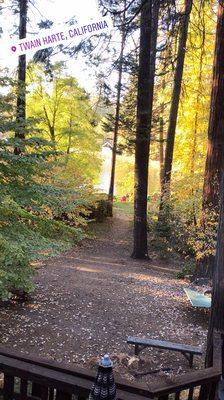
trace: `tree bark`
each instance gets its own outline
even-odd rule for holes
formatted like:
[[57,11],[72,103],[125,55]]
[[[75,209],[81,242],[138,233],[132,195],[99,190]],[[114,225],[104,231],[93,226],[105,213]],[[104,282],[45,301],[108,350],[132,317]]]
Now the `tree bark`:
[[[202,42],[201,45],[200,59],[198,81],[198,85],[196,101],[195,110],[195,118],[194,122],[193,139],[192,155],[191,164],[191,175],[194,176],[195,170],[196,157],[197,145],[198,132],[199,122],[200,113],[199,111],[199,107],[201,100],[202,76],[203,78],[203,65],[204,65],[203,61],[205,53],[205,26],[203,22]],[[195,191],[193,187],[192,189],[192,196],[193,200],[192,209],[192,220],[194,224],[194,226],[197,226],[197,216],[195,203],[194,199],[195,195]],[[204,4],[204,3],[203,3],[200,10],[203,16],[204,10],[203,11]]]
[[43,108],[46,119],[46,120],[48,126],[50,137],[52,144],[54,150],[56,150],[56,146],[55,129],[55,118],[53,118],[52,124],[51,122],[45,105],[44,104]]
[[140,44],[139,65],[138,84],[137,107],[137,121],[136,136],[135,159],[135,184],[134,207],[134,246],[132,256],[134,258],[148,258],[147,233],[147,204],[148,182],[148,175],[149,153],[151,128],[154,81],[155,69],[156,47],[158,24],[159,0],[142,0],[142,6],[140,28]]
[[[213,73],[213,79],[209,121],[208,134],[208,143],[204,179],[202,203],[202,212],[201,225],[205,233],[208,223],[215,233],[218,223],[218,219],[220,200],[220,184],[223,159],[224,145],[224,110],[223,106],[224,102],[224,66],[223,62],[224,46],[224,24],[223,1],[219,2],[217,27]],[[211,277],[213,272],[215,259],[213,253],[202,258],[198,264],[194,274],[197,276],[206,276]]]
[[190,15],[192,7],[192,0],[185,0],[185,7],[181,22],[180,35],[177,54],[177,60],[174,77],[174,81],[170,112],[169,118],[169,122],[167,134],[167,140],[165,156],[163,181],[161,193],[159,220],[163,219],[161,214],[162,214],[165,203],[169,202],[170,194],[171,175],[172,171],[173,158],[175,137],[177,121],[180,98],[183,73],[187,39],[189,22],[190,20]]
[[[16,112],[16,121],[15,138],[23,140],[25,139],[25,132],[26,110],[26,55],[19,56],[18,73],[17,101]],[[19,19],[20,17],[19,26],[19,39],[22,39],[26,37],[27,29],[27,20],[28,4],[28,0],[19,0]],[[14,153],[18,155],[24,151],[25,147],[22,143],[15,146]]]
[[[209,205],[211,200],[216,206],[221,203],[216,253],[213,276],[213,285],[212,304],[208,335],[206,361],[207,366],[212,366],[213,342],[213,331],[216,329],[224,331],[224,245],[224,110],[223,106],[224,102],[224,65],[223,61],[224,47],[224,0],[219,1],[217,26],[213,76],[213,80],[210,115],[209,128],[209,141],[205,179],[205,189],[206,195],[205,204]],[[210,173],[212,177],[216,176],[217,183],[209,189],[207,179]],[[220,181],[219,180],[222,173],[222,184],[220,189]]]
[[152,0],[152,9],[151,28],[152,32],[151,33],[151,46],[150,53],[151,51],[150,62],[150,89],[152,92],[151,113],[152,113],[153,98],[154,82],[155,77],[156,61],[157,45],[158,27],[159,17],[160,1],[162,0]]
[[221,207],[220,212],[218,233],[217,242],[215,264],[214,269],[213,280],[213,284],[212,303],[207,342],[206,361],[206,366],[208,367],[212,366],[213,350],[213,333],[215,329],[224,332],[224,295],[223,297],[224,289],[224,175],[222,172],[221,198]]
[[115,179],[116,159],[117,149],[118,137],[120,117],[121,95],[122,86],[123,64],[124,50],[125,46],[126,32],[126,28],[125,24],[126,18],[126,0],[124,0],[124,10],[122,18],[122,22],[121,43],[121,47],[119,60],[118,73],[117,92],[116,107],[115,118],[114,135],[113,139],[112,158],[111,173],[109,190],[108,197],[109,202],[108,211],[108,216],[113,216],[113,205],[114,191]]
[[68,139],[68,143],[66,152],[67,156],[70,154],[71,147],[72,143],[72,136],[71,132],[72,128],[72,116],[70,116],[69,125],[69,130]]
[[160,172],[160,184],[161,188],[162,188],[164,172],[164,116],[164,103],[162,103],[161,106],[161,114],[159,120],[159,154]]
[[203,211],[205,211],[211,207],[216,210],[219,206],[220,193],[220,177],[222,161],[224,137],[223,127],[224,125],[224,65],[223,61],[224,47],[224,24],[223,1],[219,1],[218,22],[216,40],[215,57],[213,71],[213,80],[212,93],[208,134],[208,145],[205,170],[203,193]]

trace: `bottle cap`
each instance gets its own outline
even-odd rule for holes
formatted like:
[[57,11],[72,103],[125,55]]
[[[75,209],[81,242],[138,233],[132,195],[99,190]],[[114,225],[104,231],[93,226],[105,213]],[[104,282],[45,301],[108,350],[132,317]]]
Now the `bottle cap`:
[[113,364],[108,354],[106,354],[101,358],[101,362],[100,365],[105,368],[108,368],[113,366]]

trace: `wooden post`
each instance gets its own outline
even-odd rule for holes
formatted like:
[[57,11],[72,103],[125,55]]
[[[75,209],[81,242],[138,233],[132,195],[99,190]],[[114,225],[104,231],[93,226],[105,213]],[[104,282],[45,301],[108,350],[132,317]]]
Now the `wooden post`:
[[13,399],[14,389],[14,376],[4,374],[4,381],[3,396],[4,400],[11,400]]
[[[215,165],[216,172],[222,177],[219,183],[220,188],[218,197],[221,205],[219,216],[219,223],[215,261],[213,275],[213,288],[211,314],[208,333],[206,360],[206,366],[212,366],[213,358],[213,335],[214,329],[224,332],[224,245],[224,110],[223,106],[224,96],[224,65],[223,61],[224,47],[224,0],[219,0],[215,50],[214,65],[213,80],[212,95],[209,128],[209,148],[207,156],[207,164],[210,163],[210,168],[214,158],[219,157],[219,163]],[[214,177],[209,175],[212,183]],[[210,199],[207,204],[211,203]],[[213,203],[213,208],[216,206]]]

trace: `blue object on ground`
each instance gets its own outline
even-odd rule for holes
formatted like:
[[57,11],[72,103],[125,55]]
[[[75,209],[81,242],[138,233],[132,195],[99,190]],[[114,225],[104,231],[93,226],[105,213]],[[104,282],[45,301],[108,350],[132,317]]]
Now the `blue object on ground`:
[[108,354],[106,354],[101,358],[101,362],[100,365],[105,368],[108,368],[113,366],[113,364]]
[[211,306],[211,298],[208,297],[203,294],[191,289],[185,288],[184,289],[184,290],[186,294],[192,305],[192,306],[202,308],[210,308]]

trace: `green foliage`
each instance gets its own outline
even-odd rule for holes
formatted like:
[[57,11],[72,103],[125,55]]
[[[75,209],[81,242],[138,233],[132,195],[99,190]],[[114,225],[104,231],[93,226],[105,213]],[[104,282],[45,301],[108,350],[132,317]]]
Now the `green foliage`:
[[103,139],[99,126],[99,115],[94,111],[88,94],[78,84],[75,78],[65,74],[60,63],[51,66],[53,77],[45,75],[43,65],[34,65],[30,64],[28,68],[29,93],[27,97],[28,109],[28,116],[36,119],[36,126],[41,132],[41,137],[51,141],[54,149],[61,153],[57,159],[54,168],[54,179],[60,179],[63,186],[72,188],[85,185],[91,185],[97,181],[99,175],[101,163],[100,152]]
[[[215,255],[217,228],[217,213],[213,210],[208,210],[206,214],[201,215],[200,204],[199,198],[202,194],[198,193],[181,202],[177,200],[173,194],[169,203],[165,202],[163,212],[160,216],[160,220],[158,222],[158,210],[154,207],[154,212],[148,213],[149,223],[149,230],[151,238],[151,245],[154,251],[160,254],[160,258],[168,259],[172,254],[172,259],[176,253],[180,255],[184,263],[183,269],[177,276],[181,278],[188,274],[192,274],[200,263],[206,264],[206,260],[208,260]],[[150,211],[153,209],[153,205],[151,203]]]
[[[45,156],[39,157],[33,157],[33,153],[19,156],[13,154],[12,141],[10,141],[11,146],[1,144],[0,161],[0,233],[4,250],[0,267],[1,280],[0,297],[4,299],[10,296],[10,288],[18,288],[29,292],[33,287],[31,280],[31,266],[30,261],[34,258],[38,256],[43,249],[55,247],[55,244],[59,241],[64,246],[82,238],[82,233],[80,226],[82,222],[81,218],[76,222],[76,226],[72,227],[53,218],[55,203],[58,207],[58,212],[64,210],[63,206],[60,202],[61,197],[66,197],[66,191],[59,188],[55,188],[40,181],[43,176],[43,164],[47,163]],[[70,209],[75,207],[74,199],[69,205]],[[28,144],[26,140],[26,149]]]
[[184,265],[181,270],[181,271],[176,274],[177,278],[182,279],[186,277],[188,275],[193,275],[195,271],[196,265],[194,261],[195,260],[189,259],[191,260],[185,260]]
[[158,215],[150,216],[151,220],[150,221],[154,218],[154,222],[150,224],[151,231],[155,234],[155,236],[165,252],[169,249],[169,252],[173,252],[178,253],[185,257],[193,257],[195,254],[194,249],[191,244],[190,239],[195,231],[194,225],[188,221],[186,210],[185,209],[185,214],[181,211],[176,208],[174,202],[173,204],[172,199],[169,203],[165,201],[163,209],[158,220]]
[[6,300],[10,297],[11,289],[18,288],[24,290],[25,292],[29,292],[33,289],[33,285],[31,279],[30,279],[33,273],[28,256],[26,252],[21,245],[16,244],[11,242],[5,238],[0,234],[0,299]]
[[109,214],[109,202],[107,198],[100,198],[96,200],[91,207],[90,212],[90,218],[92,218],[96,221],[99,222],[103,222]]
[[[35,105],[37,113],[33,112],[28,103],[28,116],[23,128],[25,132],[26,139],[13,138],[19,125],[16,121],[16,97],[14,93],[16,83],[2,77],[1,84],[6,94],[0,96],[0,167],[0,245],[1,249],[0,264],[0,299],[6,299],[10,297],[10,290],[19,289],[29,292],[33,290],[32,277],[33,273],[32,260],[43,257],[57,254],[85,236],[83,229],[88,221],[86,217],[90,212],[90,208],[96,199],[91,196],[93,189],[93,182],[97,175],[99,167],[98,143],[93,131],[95,124],[91,107],[86,95],[72,78],[61,78],[57,76],[56,83],[53,83],[53,90],[51,94],[45,92],[46,107],[50,116],[51,105],[55,105],[55,100],[59,101],[55,107],[59,107],[59,114],[55,116],[55,139],[45,134],[43,121],[46,116],[42,103],[40,108],[35,101]],[[15,154],[14,148],[23,149],[19,154]],[[82,109],[82,116],[77,125],[78,118],[80,113]],[[70,125],[71,120],[69,116],[74,118],[74,124]],[[72,107],[72,100],[78,109]],[[69,106],[71,111],[77,114],[69,114]],[[60,135],[61,141],[57,140]],[[75,165],[78,167],[76,172]]]

